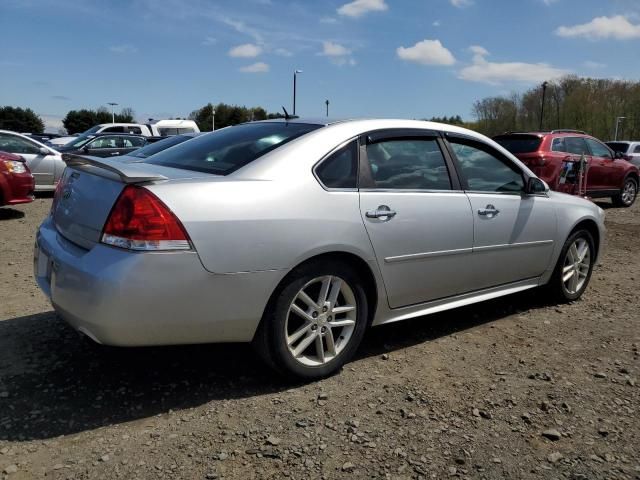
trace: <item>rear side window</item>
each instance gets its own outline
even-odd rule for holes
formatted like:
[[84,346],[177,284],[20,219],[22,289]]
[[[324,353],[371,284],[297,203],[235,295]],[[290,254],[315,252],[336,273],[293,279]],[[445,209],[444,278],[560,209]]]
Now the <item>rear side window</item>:
[[640,145],[637,145],[634,150],[633,153],[640,153]]
[[226,128],[215,132],[199,136],[191,140],[159,153],[148,159],[147,163],[220,175],[227,175],[252,162],[258,158],[297,138],[321,127],[321,125],[281,122],[266,122],[264,123],[249,123]]
[[178,128],[177,130],[178,134],[193,133],[195,132],[193,128]]
[[131,137],[127,138],[123,138],[123,144],[125,148],[142,147],[145,143],[145,142],[144,138],[140,137]]
[[158,130],[161,136],[169,136],[176,135],[179,133],[178,128],[159,128]]
[[125,127],[121,126],[116,126],[112,127],[108,127],[101,131],[103,132],[110,133],[125,133]]
[[316,167],[316,175],[323,185],[329,188],[356,188],[357,168],[357,142],[353,141],[332,154]]
[[507,159],[486,145],[477,142],[451,138],[449,142],[459,162],[462,173],[467,182],[468,189],[472,191],[491,192],[520,193],[524,188],[524,180],[521,171]]
[[451,184],[449,175],[444,158],[438,144],[435,139],[395,139],[382,141],[367,145],[367,156],[376,188],[388,189],[451,190]]
[[510,152],[514,154],[536,152],[541,144],[542,139],[536,136],[518,135],[514,135],[512,136],[499,136],[494,138],[494,140]]
[[551,150],[555,152],[567,152],[566,141],[565,143],[565,138],[559,137],[561,138],[554,138],[552,142],[552,148]]
[[565,141],[566,143],[567,152],[578,155],[586,154],[587,156],[589,153],[586,144],[583,138],[579,137],[566,137]]

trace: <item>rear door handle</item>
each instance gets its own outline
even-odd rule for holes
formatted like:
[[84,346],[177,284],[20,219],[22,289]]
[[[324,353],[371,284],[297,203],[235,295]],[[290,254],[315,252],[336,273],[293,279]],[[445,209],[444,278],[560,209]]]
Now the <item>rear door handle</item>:
[[484,209],[480,209],[478,210],[478,214],[482,216],[495,216],[499,214],[500,210],[496,208],[493,205],[489,204]]
[[388,206],[384,205],[379,205],[376,210],[372,211],[367,211],[365,214],[367,218],[379,218],[386,217],[393,218],[397,213],[389,208]]
[[119,155],[119,152],[114,152],[110,154],[113,156]]

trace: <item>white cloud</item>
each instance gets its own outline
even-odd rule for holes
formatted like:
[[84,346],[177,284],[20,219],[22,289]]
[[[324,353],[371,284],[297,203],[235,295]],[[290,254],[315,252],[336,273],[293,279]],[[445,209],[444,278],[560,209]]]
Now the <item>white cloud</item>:
[[294,54],[292,52],[284,48],[276,48],[273,52],[274,54],[285,57],[290,57]]
[[607,67],[607,65],[603,63],[602,63],[589,60],[583,63],[584,66],[591,69],[601,69]]
[[118,45],[109,47],[109,50],[114,53],[123,54],[130,54],[138,52],[138,48],[131,45],[125,44],[121,45]]
[[554,32],[561,37],[582,37],[591,40],[610,38],[621,40],[640,38],[640,25],[632,24],[623,14],[611,17],[597,17],[587,23],[571,26],[561,26]]
[[457,8],[462,8],[467,7],[473,4],[473,0],[450,0],[451,5],[452,5]]
[[532,84],[554,79],[570,73],[570,71],[554,67],[548,64],[544,63],[504,62],[505,63],[491,62],[487,61],[485,57],[489,55],[488,51],[482,47],[477,45],[469,48],[474,54],[472,64],[461,69],[458,73],[458,77],[464,80],[499,85],[506,82],[514,82],[526,84]]
[[398,57],[405,61],[409,61],[425,65],[453,65],[456,61],[453,55],[448,49],[443,46],[439,40],[426,40],[418,42],[413,47],[398,47],[396,51]]
[[246,43],[248,44],[239,45],[230,49],[228,53],[230,57],[241,58],[251,58],[256,57],[262,53],[262,47],[250,43]]
[[206,46],[212,46],[216,44],[217,43],[217,39],[213,37],[207,35],[201,43],[201,45]]
[[378,11],[384,11],[388,10],[388,6],[385,2],[385,0],[355,0],[351,2],[343,5],[336,10],[338,14],[355,18],[360,17],[369,12]]
[[246,73],[264,73],[268,72],[270,68],[269,65],[263,62],[256,62],[256,63],[240,68],[240,71]]
[[441,26],[441,21],[439,20],[434,20],[436,21],[432,22],[432,26],[437,27]]
[[347,49],[347,48],[340,44],[329,41],[323,41],[323,51],[319,55],[334,57],[346,56],[351,54],[351,50]]

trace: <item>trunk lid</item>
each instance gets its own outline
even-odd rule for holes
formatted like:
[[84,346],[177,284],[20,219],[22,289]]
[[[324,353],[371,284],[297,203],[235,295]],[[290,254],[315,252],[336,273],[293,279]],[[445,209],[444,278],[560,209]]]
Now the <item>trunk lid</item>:
[[56,228],[60,234],[72,242],[84,248],[89,249],[99,242],[103,228],[114,204],[127,184],[144,184],[203,176],[211,178],[211,175],[140,163],[131,165],[108,159],[70,155],[64,155],[67,166],[56,190],[51,214]]

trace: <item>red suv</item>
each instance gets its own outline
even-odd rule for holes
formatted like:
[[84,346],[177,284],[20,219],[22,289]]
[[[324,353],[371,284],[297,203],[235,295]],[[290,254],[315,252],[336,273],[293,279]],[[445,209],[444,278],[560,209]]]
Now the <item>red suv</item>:
[[621,154],[615,152],[603,143],[581,131],[573,130],[556,130],[549,132],[510,132],[494,137],[494,140],[508,150],[526,164],[538,177],[547,182],[551,189],[572,194],[579,194],[579,177],[576,172],[583,153],[588,165],[585,176],[587,196],[594,198],[611,197],[615,205],[623,207],[630,207],[636,199],[639,184],[640,172],[637,167],[622,158]]
[[35,183],[34,178],[26,164],[25,159],[15,154],[4,152],[0,152],[0,206],[32,202],[34,199],[34,193]]

